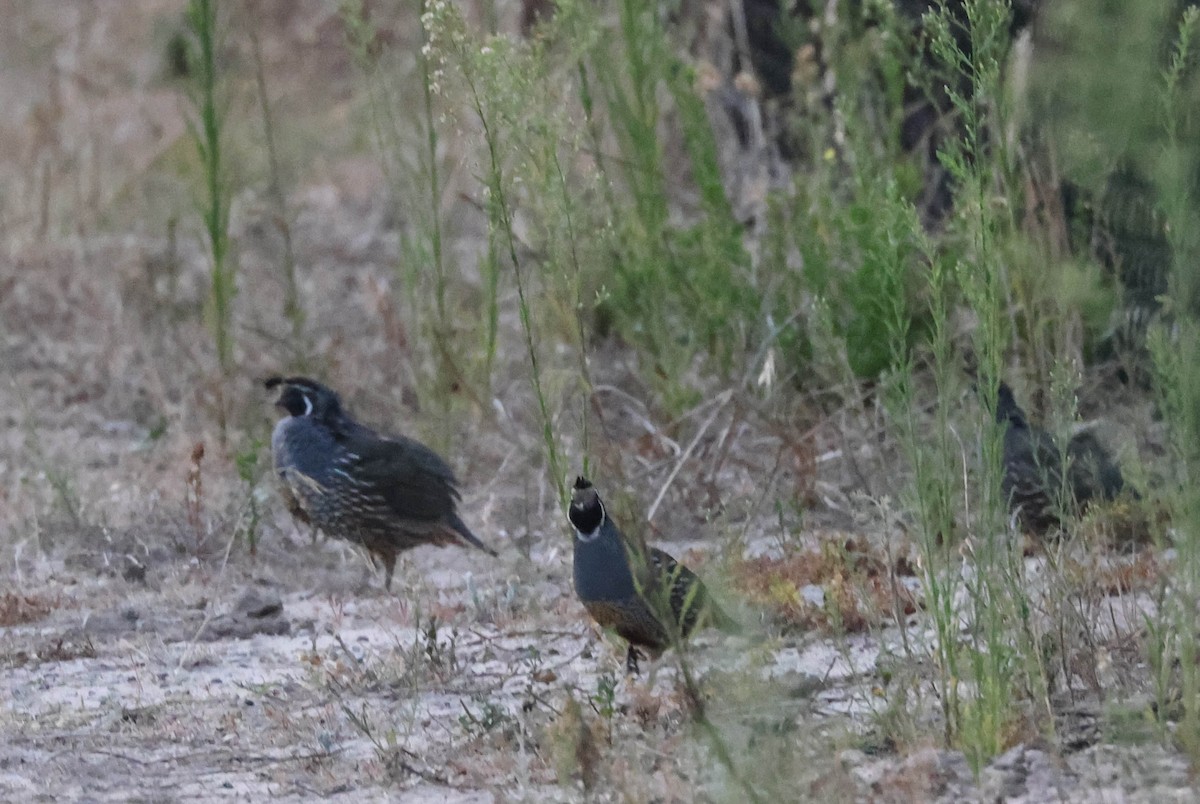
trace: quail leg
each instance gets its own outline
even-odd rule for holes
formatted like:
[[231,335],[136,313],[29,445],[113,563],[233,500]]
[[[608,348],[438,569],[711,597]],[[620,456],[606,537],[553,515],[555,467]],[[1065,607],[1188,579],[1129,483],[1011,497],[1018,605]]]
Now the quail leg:
[[635,676],[640,676],[639,659],[641,656],[640,652],[630,643],[627,650],[626,663],[627,674]]
[[394,551],[379,551],[379,557],[383,564],[385,572],[385,589],[390,592],[396,562],[398,553]]

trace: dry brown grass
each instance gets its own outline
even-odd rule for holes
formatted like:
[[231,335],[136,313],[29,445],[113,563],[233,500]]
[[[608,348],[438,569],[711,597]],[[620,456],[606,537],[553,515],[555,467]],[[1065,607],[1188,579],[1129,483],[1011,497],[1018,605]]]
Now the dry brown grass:
[[[899,578],[914,576],[913,569],[906,558],[897,558],[890,567],[883,553],[851,537],[843,542],[825,541],[819,548],[780,558],[762,557],[737,561],[731,569],[734,587],[752,604],[770,613],[778,626],[786,632],[858,633],[894,623],[897,615],[905,618],[917,612],[920,604]],[[803,599],[804,587],[823,590],[823,603]]]
[[0,626],[6,627],[36,622],[48,616],[52,611],[61,606],[62,602],[61,597],[53,598],[37,594],[17,594],[10,592],[5,592],[0,598]]

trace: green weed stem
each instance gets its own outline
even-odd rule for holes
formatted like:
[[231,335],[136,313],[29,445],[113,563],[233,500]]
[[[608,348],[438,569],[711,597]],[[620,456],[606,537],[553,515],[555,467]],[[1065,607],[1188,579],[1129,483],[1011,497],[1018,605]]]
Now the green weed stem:
[[301,374],[307,369],[308,349],[305,337],[305,312],[300,302],[292,233],[291,216],[283,187],[283,179],[266,81],[264,62],[256,24],[251,24],[249,33],[262,121],[269,173],[268,192],[275,209],[275,222],[280,234],[283,248],[282,263],[284,286],[283,315],[291,327],[290,345],[292,350],[292,363]]
[[225,397],[225,384],[231,379],[233,356],[232,309],[236,278],[228,257],[229,238],[228,225],[230,190],[223,157],[224,113],[218,102],[219,77],[216,51],[218,47],[219,0],[189,0],[186,16],[196,43],[194,82],[192,97],[195,117],[189,120],[189,130],[201,164],[204,191],[200,209],[210,250],[210,322],[213,329],[221,380],[218,384],[218,422],[223,442],[227,432],[227,407]]
[[517,244],[512,217],[513,211],[507,196],[498,133],[493,125],[473,76],[467,71],[465,77],[471,96],[473,107],[482,127],[489,158],[488,182],[489,202],[498,218],[512,268],[518,295],[520,318],[531,372],[530,379],[537,402],[542,426],[542,433],[550,474],[560,499],[567,499],[566,481],[553,428],[554,424],[542,384],[542,375],[535,340],[534,329],[521,261],[517,253]]

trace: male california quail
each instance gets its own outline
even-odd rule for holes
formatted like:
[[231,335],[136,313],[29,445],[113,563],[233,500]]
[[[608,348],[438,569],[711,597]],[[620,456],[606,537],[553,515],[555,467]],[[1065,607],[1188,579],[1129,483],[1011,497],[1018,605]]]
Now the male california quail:
[[287,414],[276,426],[271,439],[274,465],[288,510],[298,519],[319,528],[328,535],[360,544],[382,561],[386,573],[385,586],[389,591],[398,553],[422,545],[471,545],[494,556],[495,552],[479,541],[457,514],[456,503],[460,497],[455,476],[444,460],[425,445],[403,436],[385,437],[356,422],[342,407],[339,397],[329,388],[306,377],[271,377],[264,382],[267,389],[282,388],[275,405]]
[[[1065,511],[1078,511],[1095,499],[1112,500],[1125,488],[1121,472],[1095,437],[1088,431],[1079,432],[1069,440],[1065,453],[1068,462],[1065,487],[1062,464],[1063,453],[1048,432],[1029,423],[1025,413],[1016,402],[1010,387],[1002,382],[999,387],[996,411],[996,422],[1004,427],[1002,488],[1010,508],[1024,529],[1041,534],[1060,524],[1060,515]],[[1070,495],[1065,506],[1062,502],[1064,491]]]
[[591,616],[604,628],[612,628],[629,643],[626,659],[627,672],[638,675],[640,648],[656,659],[666,649],[698,628],[712,626],[731,632],[738,631],[737,624],[710,599],[703,584],[695,574],[660,549],[650,548],[647,557],[639,557],[636,547],[629,543],[607,513],[594,487],[584,477],[577,477],[567,517],[575,530],[574,549],[574,584],[577,595]]

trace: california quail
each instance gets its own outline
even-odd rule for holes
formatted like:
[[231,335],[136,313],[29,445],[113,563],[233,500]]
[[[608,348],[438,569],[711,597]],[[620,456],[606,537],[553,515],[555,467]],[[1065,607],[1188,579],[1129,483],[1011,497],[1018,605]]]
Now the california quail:
[[[1076,502],[1082,507],[1094,499],[1113,500],[1125,491],[1124,479],[1120,469],[1092,432],[1084,430],[1072,436],[1067,447],[1067,481]],[[1140,495],[1132,488],[1128,492],[1133,499],[1139,499]]]
[[1003,438],[1003,467],[1002,490],[1010,510],[1025,530],[1041,534],[1059,524],[1060,507],[1057,503],[1062,487],[1062,456],[1052,437],[1045,430],[1030,425],[1024,412],[1016,402],[1010,387],[1002,382],[999,387],[995,416],[997,423],[1005,427]]
[[389,591],[398,553],[424,544],[473,546],[494,556],[495,552],[481,543],[460,518],[455,507],[460,496],[455,475],[443,459],[425,445],[403,436],[385,437],[355,421],[345,410],[334,390],[305,377],[271,377],[264,382],[267,389],[282,389],[275,405],[287,414],[275,427],[272,438],[274,465],[286,505],[294,516],[332,536],[360,544],[382,561],[386,573],[385,586]]
[[[1093,434],[1087,431],[1079,432],[1069,440],[1065,452],[1067,463],[1065,487],[1062,463],[1064,455],[1048,432],[1029,423],[1025,413],[1015,401],[1011,388],[1000,382],[996,411],[996,422],[1004,427],[1002,488],[1010,508],[1024,529],[1041,534],[1061,524],[1060,517],[1064,511],[1078,511],[1095,499],[1112,500],[1124,490],[1124,481],[1119,469]],[[1062,505],[1064,491],[1069,494],[1068,505]]]
[[629,673],[639,674],[640,648],[656,659],[666,649],[698,628],[712,626],[731,632],[738,630],[737,624],[710,599],[703,584],[695,574],[660,549],[650,548],[646,558],[639,558],[637,548],[629,543],[611,519],[592,484],[582,476],[575,481],[568,517],[575,531],[573,569],[576,594],[591,616],[604,628],[611,628],[629,642],[625,664]]

